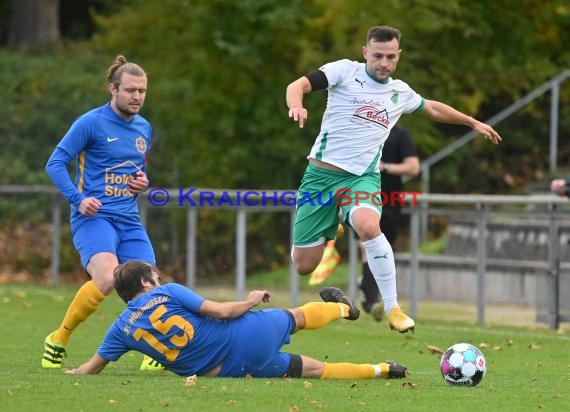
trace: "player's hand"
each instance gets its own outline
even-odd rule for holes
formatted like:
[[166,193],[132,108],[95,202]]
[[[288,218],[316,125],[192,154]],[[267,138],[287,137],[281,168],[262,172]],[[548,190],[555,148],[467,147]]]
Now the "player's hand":
[[251,291],[247,299],[249,301],[253,303],[253,306],[257,306],[260,302],[266,303],[270,301],[270,293],[266,290],[255,290]]
[[146,174],[143,171],[139,170],[132,176],[134,177],[127,182],[129,192],[133,194],[138,194],[144,192],[147,188],[149,184]]
[[480,122],[478,122],[475,126],[474,128],[476,131],[484,136],[484,138],[490,140],[494,145],[499,144],[499,142],[503,140],[502,139],[498,133],[490,126],[484,123]]
[[84,199],[83,199],[79,206],[79,212],[83,215],[89,217],[94,216],[98,211],[102,204],[97,198],[93,197],[89,197]]
[[298,122],[300,128],[303,128],[308,116],[308,114],[307,109],[306,109],[302,107],[294,107],[290,109],[289,110],[289,117],[293,119],[296,122]]
[[551,183],[551,188],[552,192],[560,196],[564,196],[565,195],[566,187],[566,181],[563,179],[554,179]]

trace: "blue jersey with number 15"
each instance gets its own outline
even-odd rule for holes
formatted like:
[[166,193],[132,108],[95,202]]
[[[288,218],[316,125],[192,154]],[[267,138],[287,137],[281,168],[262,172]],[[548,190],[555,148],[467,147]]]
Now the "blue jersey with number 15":
[[97,353],[106,360],[114,361],[129,350],[134,350],[147,354],[173,372],[182,376],[203,375],[218,365],[226,358],[231,346],[233,328],[231,322],[200,315],[199,308],[205,299],[186,287],[175,283],[169,283],[156,288],[149,292],[139,296],[128,303],[128,307],[115,321],[109,329]]

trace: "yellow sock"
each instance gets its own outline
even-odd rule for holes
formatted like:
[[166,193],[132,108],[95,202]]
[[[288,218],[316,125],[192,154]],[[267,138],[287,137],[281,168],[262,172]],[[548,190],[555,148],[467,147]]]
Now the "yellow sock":
[[309,330],[314,329],[318,329],[339,318],[348,316],[349,310],[349,306],[343,303],[327,302],[309,302],[299,308],[304,314],[306,324],[305,329]]
[[94,312],[96,311],[102,301],[104,300],[105,296],[99,289],[91,279],[79,289],[69,307],[61,324],[56,332],[52,335],[52,341],[57,341],[61,342],[63,346],[67,346],[71,334],[78,325],[86,319]]
[[340,363],[324,363],[324,368],[320,379],[369,379],[377,377],[377,371],[374,365],[368,364]]
[[329,240],[326,245],[325,248],[325,252],[324,250],[323,255],[330,255],[333,251],[336,245],[336,240]]

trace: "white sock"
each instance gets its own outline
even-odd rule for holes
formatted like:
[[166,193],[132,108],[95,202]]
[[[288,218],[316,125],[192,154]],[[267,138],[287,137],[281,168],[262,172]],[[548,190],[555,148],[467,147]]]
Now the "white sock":
[[386,313],[395,306],[398,306],[397,296],[396,273],[395,262],[392,248],[383,233],[378,237],[362,243],[367,256],[368,264],[377,284],[384,303],[384,309]]

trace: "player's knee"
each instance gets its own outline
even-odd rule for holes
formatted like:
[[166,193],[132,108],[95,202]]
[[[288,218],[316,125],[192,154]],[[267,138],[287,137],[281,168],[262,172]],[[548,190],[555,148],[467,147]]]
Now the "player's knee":
[[311,274],[318,265],[320,261],[319,259],[314,257],[310,254],[300,253],[293,253],[293,262],[297,273],[303,276]]
[[361,240],[364,241],[370,240],[380,236],[381,232],[380,226],[375,222],[368,222],[361,226],[359,235]]
[[114,287],[113,280],[113,276],[108,274],[96,273],[98,274],[91,274],[92,279],[95,284],[100,291],[105,295],[109,295],[113,291]]
[[297,354],[290,354],[290,363],[288,367],[283,376],[287,378],[300,378],[303,374],[303,361],[301,356]]
[[295,267],[298,274],[304,276],[311,274],[313,272],[317,265],[311,264],[307,264],[295,262]]
[[112,292],[114,288],[112,279],[108,279],[104,278],[97,282],[95,282],[97,286],[103,294],[107,296],[108,295]]

